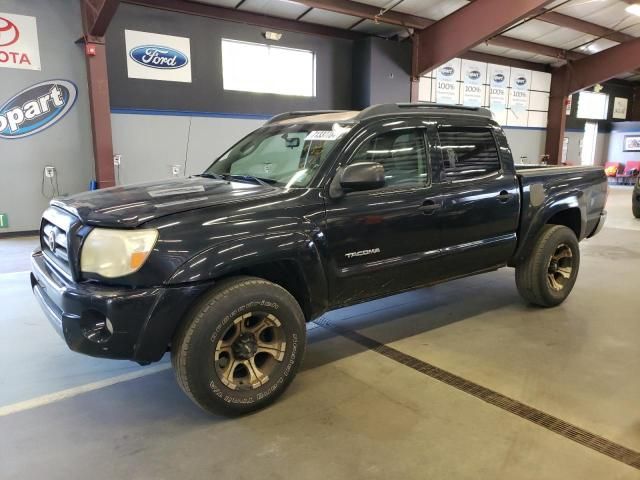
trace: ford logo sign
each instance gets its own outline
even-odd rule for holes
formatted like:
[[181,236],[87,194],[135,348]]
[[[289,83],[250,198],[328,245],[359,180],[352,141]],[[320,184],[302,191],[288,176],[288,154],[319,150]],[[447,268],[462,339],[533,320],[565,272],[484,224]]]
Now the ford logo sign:
[[446,66],[440,69],[440,71],[441,75],[449,77],[450,76],[454,75],[455,71],[456,70],[452,67],[450,66]]
[[522,77],[518,77],[515,82],[517,86],[524,86],[527,84],[527,80],[526,78],[521,76]]
[[185,54],[175,49],[168,47],[156,45],[145,45],[132,48],[128,55],[138,64],[152,68],[163,69],[176,69],[181,68],[188,64],[189,60]]
[[471,80],[478,80],[481,76],[481,72],[477,70],[471,70],[467,72],[467,77]]
[[66,80],[49,80],[29,87],[20,92],[0,106],[0,138],[15,139],[29,136],[37,133],[51,126],[60,120],[73,106],[77,97],[77,88],[75,84]]
[[505,75],[501,73],[498,73],[494,75],[493,80],[496,83],[503,83],[505,80]]

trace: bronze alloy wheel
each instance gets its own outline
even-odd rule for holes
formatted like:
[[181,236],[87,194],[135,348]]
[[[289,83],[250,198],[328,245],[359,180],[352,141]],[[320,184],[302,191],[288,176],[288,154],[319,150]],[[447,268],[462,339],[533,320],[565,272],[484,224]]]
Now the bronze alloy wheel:
[[229,388],[233,390],[242,390],[255,389],[267,383],[271,375],[281,366],[286,350],[285,332],[279,319],[271,313],[253,311],[243,314],[235,319],[217,343],[214,354],[215,370],[220,380]]
[[556,291],[562,291],[571,277],[573,268],[573,254],[571,248],[566,244],[563,243],[558,245],[550,259],[547,272],[547,280],[551,288]]

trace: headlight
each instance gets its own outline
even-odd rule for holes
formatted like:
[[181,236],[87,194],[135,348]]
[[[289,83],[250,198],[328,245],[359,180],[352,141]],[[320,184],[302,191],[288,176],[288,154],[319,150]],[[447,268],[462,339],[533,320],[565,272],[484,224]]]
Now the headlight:
[[136,272],[146,261],[158,237],[158,231],[154,229],[128,230],[123,230],[100,228],[94,228],[84,241],[81,254],[81,270],[85,273],[89,272],[98,274],[104,277],[111,278],[119,277]]

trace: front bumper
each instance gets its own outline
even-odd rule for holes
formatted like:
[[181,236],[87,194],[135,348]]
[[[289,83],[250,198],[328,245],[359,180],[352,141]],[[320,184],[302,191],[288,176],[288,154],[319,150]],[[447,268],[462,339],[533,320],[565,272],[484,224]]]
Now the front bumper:
[[142,363],[146,363],[159,360],[167,350],[174,332],[192,304],[211,284],[135,289],[123,287],[107,287],[88,282],[84,283],[72,283],[61,276],[47,264],[41,251],[37,249],[32,256],[31,284],[35,296],[49,321],[66,342],[70,349],[91,356],[133,360]]

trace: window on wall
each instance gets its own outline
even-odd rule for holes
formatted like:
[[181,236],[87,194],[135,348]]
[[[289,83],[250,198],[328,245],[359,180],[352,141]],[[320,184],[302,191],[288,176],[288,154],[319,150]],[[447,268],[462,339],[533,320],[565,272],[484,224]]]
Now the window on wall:
[[581,91],[579,94],[578,103],[577,118],[599,120],[606,120],[607,116],[609,100],[609,96],[605,94],[587,91]]
[[227,39],[222,39],[223,88],[227,90],[309,97],[315,97],[315,81],[316,73],[314,52],[310,51]]

